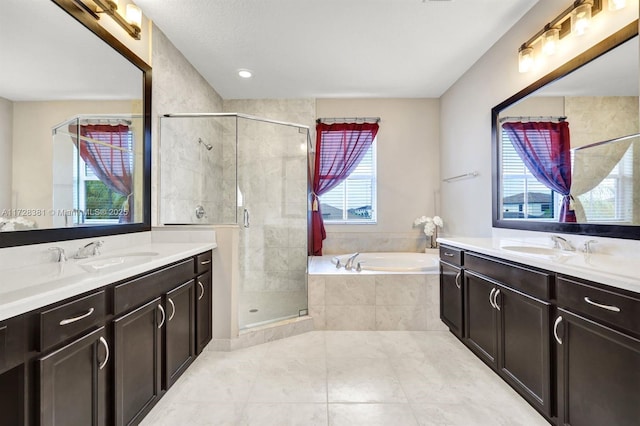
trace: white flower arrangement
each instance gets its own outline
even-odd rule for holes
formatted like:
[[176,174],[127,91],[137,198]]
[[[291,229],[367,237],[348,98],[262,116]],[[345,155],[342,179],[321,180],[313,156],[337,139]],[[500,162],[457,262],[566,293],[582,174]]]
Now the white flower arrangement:
[[429,237],[430,243],[430,248],[437,248],[437,243],[436,241],[437,237],[437,229],[443,227],[443,221],[441,217],[437,216],[431,217],[422,216],[415,219],[414,223],[414,227],[424,225],[423,231],[426,236]]

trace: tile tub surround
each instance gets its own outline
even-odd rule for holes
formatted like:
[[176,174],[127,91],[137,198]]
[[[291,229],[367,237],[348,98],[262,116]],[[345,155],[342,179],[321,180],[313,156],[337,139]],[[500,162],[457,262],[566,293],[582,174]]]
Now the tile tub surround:
[[403,425],[543,426],[548,424],[542,417],[449,332],[361,331],[314,331],[308,333],[228,353],[205,350],[142,422],[143,426],[186,424],[195,426],[214,425],[314,425]]
[[361,272],[338,270],[330,262],[332,256],[314,257],[310,265],[308,281],[309,315],[314,319],[315,330],[410,330],[414,331],[439,330],[448,330],[439,318],[439,276],[437,270],[427,274],[421,273],[401,273],[366,271]]

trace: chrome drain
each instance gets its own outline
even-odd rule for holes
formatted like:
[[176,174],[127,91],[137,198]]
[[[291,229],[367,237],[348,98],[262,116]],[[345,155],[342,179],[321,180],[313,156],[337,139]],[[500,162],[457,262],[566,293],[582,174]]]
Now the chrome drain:
[[258,312],[258,309],[250,309],[249,311],[250,313],[254,313]]

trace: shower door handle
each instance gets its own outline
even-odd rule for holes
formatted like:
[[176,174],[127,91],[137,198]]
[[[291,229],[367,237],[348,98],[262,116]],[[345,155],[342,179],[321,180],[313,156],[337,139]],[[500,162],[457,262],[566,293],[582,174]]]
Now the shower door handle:
[[249,228],[250,225],[249,220],[249,213],[247,209],[244,209],[244,226],[245,228]]

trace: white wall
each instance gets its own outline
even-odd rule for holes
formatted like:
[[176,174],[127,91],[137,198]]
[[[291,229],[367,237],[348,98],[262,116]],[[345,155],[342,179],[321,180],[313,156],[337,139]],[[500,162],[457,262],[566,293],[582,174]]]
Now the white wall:
[[[414,219],[423,215],[431,216],[439,213],[440,168],[439,163],[439,101],[435,99],[317,99],[316,106],[317,116],[322,118],[341,117],[381,117],[377,143],[377,225],[326,225],[327,237],[324,243],[325,254],[359,251],[417,251],[425,248],[426,239],[419,229],[412,227]],[[445,226],[448,218],[444,216]]]
[[441,177],[445,178],[477,170],[481,174],[476,178],[458,181],[444,186],[442,193],[442,215],[445,220],[445,233],[454,236],[491,236],[491,108],[614,32],[638,18],[638,3],[634,2],[621,12],[609,12],[606,8],[594,17],[592,31],[584,36],[563,39],[564,49],[552,60],[530,73],[522,74],[518,73],[517,52],[520,45],[566,8],[570,2],[560,2],[556,0],[541,0],[441,97],[441,156]]
[[12,155],[13,111],[13,106],[12,102],[4,98],[0,98],[0,216],[2,216],[2,210],[11,208]]

